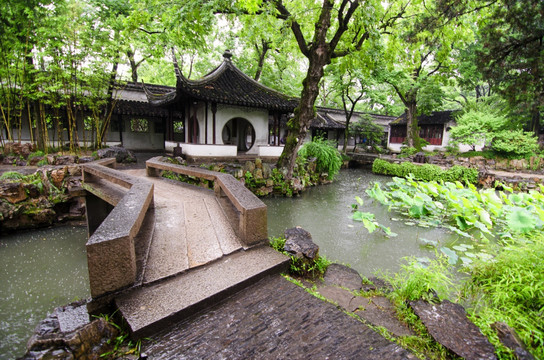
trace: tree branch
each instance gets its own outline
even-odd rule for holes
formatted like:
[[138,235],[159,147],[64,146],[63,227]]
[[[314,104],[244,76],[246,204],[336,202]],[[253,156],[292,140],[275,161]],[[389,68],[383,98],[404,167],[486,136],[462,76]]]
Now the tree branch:
[[[309,57],[309,49],[308,44],[305,39],[299,23],[293,19],[291,21],[291,28],[296,40],[299,47],[304,56]],[[283,5],[282,0],[264,0],[267,1],[272,1],[273,4],[278,11],[280,16],[276,16],[280,19],[286,20],[293,17],[287,8]]]
[[140,27],[140,28],[137,29],[139,30],[146,33],[150,35],[156,34],[160,34],[165,32],[166,28],[165,28],[161,31],[150,31]]

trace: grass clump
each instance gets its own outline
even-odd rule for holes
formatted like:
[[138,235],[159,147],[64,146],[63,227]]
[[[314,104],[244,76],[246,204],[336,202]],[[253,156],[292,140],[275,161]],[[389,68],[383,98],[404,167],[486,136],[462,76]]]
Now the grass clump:
[[24,180],[25,176],[22,174],[18,172],[14,171],[8,171],[0,175],[0,180],[13,180],[20,181]]
[[539,359],[544,359],[544,234],[533,238],[505,246],[492,262],[478,262],[472,269],[470,278],[465,284],[463,293],[472,305],[468,310],[471,315],[471,319],[485,334],[500,352],[499,358],[515,358],[510,352],[501,346],[497,336],[491,325],[496,322],[503,322],[514,329],[533,355]]
[[332,180],[338,173],[343,163],[342,157],[335,144],[318,137],[309,142],[305,143],[300,149],[298,153],[300,156],[306,159],[312,158],[316,158],[316,171],[319,173],[328,173],[328,180]]
[[332,263],[324,256],[318,256],[316,260],[307,261],[307,259],[301,259],[285,251],[284,248],[286,240],[284,237],[270,237],[269,241],[271,247],[287,256],[291,258],[289,272],[291,275],[311,278],[322,277],[328,266]]

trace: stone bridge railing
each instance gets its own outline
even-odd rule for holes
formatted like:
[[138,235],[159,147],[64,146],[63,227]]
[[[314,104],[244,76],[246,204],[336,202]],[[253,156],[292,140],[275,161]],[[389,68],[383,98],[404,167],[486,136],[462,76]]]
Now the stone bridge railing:
[[134,285],[137,280],[137,263],[135,251],[134,240],[141,227],[148,209],[153,206],[153,186],[151,182],[116,171],[108,166],[114,166],[116,159],[107,159],[82,165],[83,185],[86,190],[114,207],[110,212],[102,211],[103,216],[89,208],[93,206],[93,200],[87,203],[89,238],[86,245],[91,294],[93,298]]
[[160,161],[160,157],[156,157],[146,161],[147,176],[159,176],[161,171],[168,171],[211,181],[213,181],[215,194],[221,200],[228,200],[220,202],[230,219],[234,229],[244,246],[251,246],[268,240],[267,224],[267,207],[262,201],[231,175],[207,170],[205,169],[172,164]]

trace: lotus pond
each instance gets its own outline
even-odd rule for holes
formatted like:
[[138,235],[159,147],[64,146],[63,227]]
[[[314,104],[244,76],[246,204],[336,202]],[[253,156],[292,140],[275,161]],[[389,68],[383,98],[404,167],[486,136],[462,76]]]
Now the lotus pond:
[[269,198],[264,200],[268,206],[269,236],[280,236],[287,227],[301,226],[310,232],[314,240],[320,247],[320,252],[332,261],[349,264],[365,276],[369,276],[378,271],[395,272],[399,270],[403,257],[414,257],[422,264],[427,263],[438,254],[445,255],[450,263],[460,269],[464,266],[470,266],[476,259],[489,260],[496,251],[498,244],[508,242],[512,237],[542,230],[544,218],[544,197],[538,190],[530,193],[514,193],[507,188],[499,192],[491,189],[483,190],[457,183],[442,184],[379,176],[365,169],[350,169],[340,171],[335,182],[329,185],[313,188],[296,198]]

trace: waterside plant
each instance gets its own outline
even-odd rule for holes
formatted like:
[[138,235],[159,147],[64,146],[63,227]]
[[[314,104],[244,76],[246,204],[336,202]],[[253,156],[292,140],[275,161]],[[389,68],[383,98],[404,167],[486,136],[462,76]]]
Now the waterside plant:
[[436,165],[428,164],[416,164],[409,162],[403,162],[399,164],[391,163],[385,160],[379,159],[375,159],[372,166],[372,171],[377,174],[401,177],[407,177],[411,175],[415,180],[430,181],[459,181],[463,183],[477,184],[478,180],[478,170],[474,168],[468,168],[458,165],[453,166],[449,169],[445,170]]
[[[465,186],[459,182],[421,182],[410,176],[406,179],[395,178],[383,187],[377,182],[365,191],[372,198],[398,214],[398,221],[408,218],[410,224],[426,227],[437,226],[444,227],[456,233],[464,242],[456,242],[447,246],[440,246],[439,240],[427,240],[425,245],[436,250],[437,258],[433,260],[416,258],[410,258],[398,273],[388,278],[394,289],[390,296],[396,305],[400,316],[415,329],[422,326],[407,305],[407,301],[423,298],[429,301],[451,300],[464,305],[471,319],[492,342],[500,359],[515,359],[513,352],[501,344],[495,328],[497,323],[503,323],[515,330],[535,358],[544,358],[544,248],[544,187],[524,193],[517,193],[506,187],[501,191],[478,189],[472,185]],[[461,269],[466,275],[455,275],[455,270]],[[357,220],[363,215],[356,215]]]

